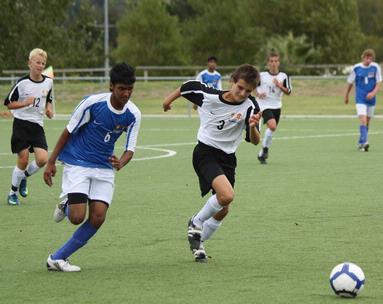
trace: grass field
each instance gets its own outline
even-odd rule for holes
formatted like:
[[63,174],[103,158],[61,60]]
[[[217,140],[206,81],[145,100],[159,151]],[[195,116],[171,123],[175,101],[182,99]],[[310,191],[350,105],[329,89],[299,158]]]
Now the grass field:
[[[350,115],[355,113],[355,109],[353,101],[353,96],[350,96],[350,104],[346,107],[343,102],[346,87],[346,83],[345,79],[339,79],[335,80],[323,78],[319,80],[317,79],[296,80],[292,77],[293,95],[284,98],[284,103],[283,114],[296,114],[300,115],[305,114],[345,114]],[[154,81],[152,82],[137,82],[133,94],[132,99],[140,108],[144,114],[162,114],[162,99],[172,91],[182,84],[182,81]],[[74,82],[68,81],[64,83],[56,81],[55,88],[56,113],[69,114],[84,96],[94,93],[107,91],[109,86],[105,83],[93,82]],[[183,100],[179,100],[171,113],[187,115],[191,108],[191,104]],[[7,96],[12,85],[4,83],[0,85],[0,96]],[[383,114],[383,110],[382,103],[377,103],[376,114]],[[383,96],[382,89],[378,95],[378,100],[382,100]],[[229,88],[230,84],[227,82],[223,83],[224,88]]]
[[[0,303],[220,303],[344,303],[330,291],[328,279],[332,267],[341,262],[352,261],[361,266],[366,275],[366,287],[354,303],[383,303],[383,279],[382,252],[383,234],[381,180],[383,165],[383,119],[374,119],[370,136],[371,151],[367,153],[357,152],[356,147],[358,129],[356,119],[300,119],[286,118],[282,120],[271,151],[269,165],[261,166],[255,158],[259,148],[243,142],[237,152],[238,160],[236,196],[229,215],[216,235],[207,242],[207,252],[213,257],[206,265],[193,262],[186,239],[186,225],[188,218],[206,201],[199,196],[198,184],[191,165],[191,156],[198,126],[198,119],[143,119],[135,160],[117,174],[115,196],[105,224],[92,240],[71,258],[71,262],[82,267],[82,273],[47,273],[45,266],[46,256],[64,243],[76,228],[65,221],[59,224],[54,223],[51,217],[60,192],[61,178],[61,166],[51,189],[43,184],[41,171],[29,180],[30,196],[18,207],[7,206],[6,199],[15,158],[9,152],[10,120],[0,120],[0,177],[0,192],[3,198],[0,202]],[[52,149],[66,121],[46,121],[48,143]]]

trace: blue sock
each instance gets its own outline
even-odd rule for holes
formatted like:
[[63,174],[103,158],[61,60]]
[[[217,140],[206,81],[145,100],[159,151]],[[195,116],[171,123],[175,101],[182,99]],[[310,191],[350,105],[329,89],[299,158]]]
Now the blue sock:
[[360,133],[359,144],[363,144],[367,142],[367,133],[368,131],[367,126],[364,125],[360,125]]
[[96,233],[98,229],[97,229],[91,225],[89,219],[81,225],[74,233],[72,237],[58,250],[52,255],[52,259],[56,260],[57,259],[66,259],[76,251],[85,245],[90,238]]

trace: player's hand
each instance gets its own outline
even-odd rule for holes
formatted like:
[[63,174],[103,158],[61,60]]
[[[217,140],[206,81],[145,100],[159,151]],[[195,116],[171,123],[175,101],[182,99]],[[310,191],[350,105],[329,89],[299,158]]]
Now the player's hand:
[[369,92],[371,93],[368,93],[366,97],[368,101],[369,100],[370,100],[374,98],[375,94],[373,92]]
[[43,178],[46,184],[51,187],[53,185],[52,178],[53,177],[55,176],[56,172],[56,168],[55,163],[52,163],[48,162],[45,169],[44,173]]
[[281,88],[282,87],[282,83],[280,82],[275,78],[274,77],[273,82],[278,88]]
[[262,112],[258,112],[257,114],[254,114],[250,116],[249,121],[249,125],[250,127],[254,127],[258,125],[260,121],[262,116]]
[[116,169],[117,171],[121,169],[122,167],[122,166],[121,162],[119,158],[113,154],[113,155],[109,157],[109,160],[112,165],[112,167]]
[[170,110],[171,110],[171,103],[165,100],[163,103],[163,108],[164,112],[166,112]]
[[344,101],[345,104],[348,104],[349,102],[349,97],[347,96],[345,96]]
[[48,108],[46,110],[46,116],[50,119],[54,118],[53,117],[53,113],[52,109]]
[[24,100],[25,106],[27,106],[34,105],[35,99],[33,96],[30,96],[25,99]]
[[257,98],[264,99],[266,97],[266,93],[264,92],[260,92],[262,93],[257,92],[256,95]]

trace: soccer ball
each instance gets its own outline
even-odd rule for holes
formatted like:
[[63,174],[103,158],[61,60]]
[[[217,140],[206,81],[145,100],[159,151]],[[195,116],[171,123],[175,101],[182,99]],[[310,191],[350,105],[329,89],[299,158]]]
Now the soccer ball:
[[355,264],[347,262],[335,266],[331,272],[330,277],[330,285],[333,290],[338,296],[351,298],[356,297],[360,293],[364,286],[365,282],[365,276],[361,268]]

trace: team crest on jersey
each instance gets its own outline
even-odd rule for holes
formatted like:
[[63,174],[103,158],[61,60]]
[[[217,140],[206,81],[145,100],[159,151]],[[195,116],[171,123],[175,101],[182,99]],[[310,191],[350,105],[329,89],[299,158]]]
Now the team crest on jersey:
[[373,72],[369,72],[368,74],[368,78],[374,78],[375,77],[375,73]]
[[126,130],[127,128],[126,126],[120,125],[116,125],[113,131],[113,132],[118,133],[119,133]]
[[240,123],[242,120],[243,115],[240,113],[232,113],[231,115],[231,119],[230,117],[229,122],[236,123]]

